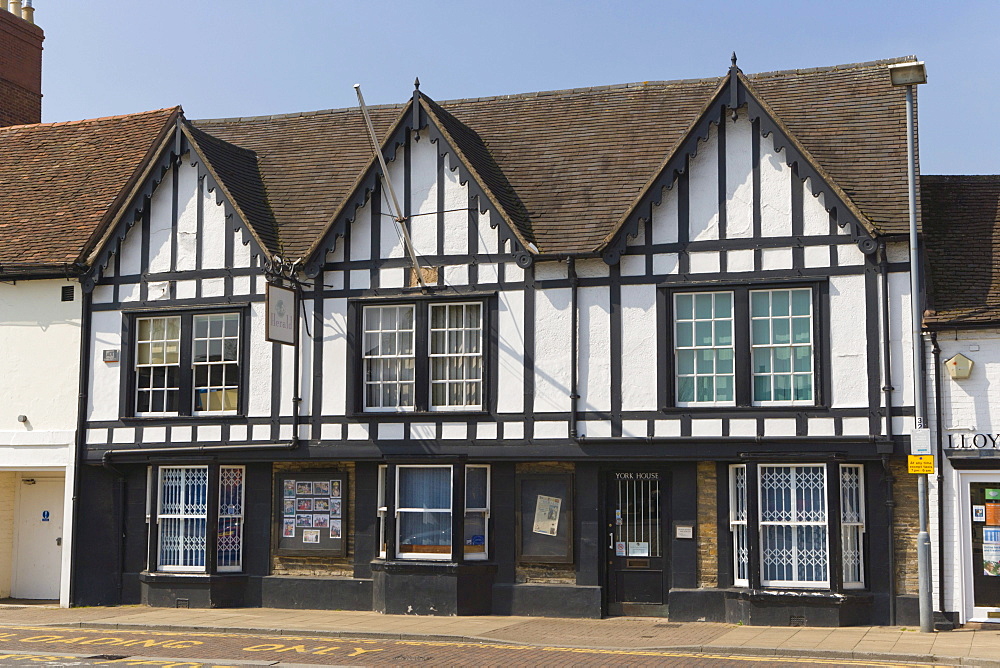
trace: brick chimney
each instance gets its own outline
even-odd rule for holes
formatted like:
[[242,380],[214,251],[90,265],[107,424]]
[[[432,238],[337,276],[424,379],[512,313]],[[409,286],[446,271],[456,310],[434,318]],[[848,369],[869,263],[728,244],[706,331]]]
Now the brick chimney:
[[[41,70],[43,31],[32,23],[32,12],[29,1],[26,13],[19,2],[10,4],[13,12],[0,7],[0,127],[12,125],[37,123],[41,122]],[[6,0],[0,0],[1,5],[7,6]]]

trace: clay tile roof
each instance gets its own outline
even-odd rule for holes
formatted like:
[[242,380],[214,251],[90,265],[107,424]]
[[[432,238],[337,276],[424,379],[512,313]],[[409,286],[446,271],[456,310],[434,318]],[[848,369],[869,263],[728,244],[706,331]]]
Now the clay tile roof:
[[928,307],[924,320],[928,326],[974,326],[1000,322],[1000,175],[980,176],[926,176],[922,176],[921,193],[923,216],[923,233],[928,271]]
[[[543,253],[586,252],[598,249],[689,129],[725,77],[707,79],[641,83],[436,102],[422,96],[425,104],[524,240],[535,244]],[[890,86],[887,65],[915,59],[910,57],[866,63],[748,75],[751,86],[878,232],[894,234],[906,232],[905,90]],[[345,202],[371,158],[361,114],[356,108],[277,116],[194,121],[206,133],[254,153],[282,251],[291,258],[310,248]],[[376,131],[383,139],[407,105],[371,107]]]
[[139,174],[151,153],[171,128],[181,108],[176,107],[141,113],[71,122],[0,127],[0,274],[36,273],[47,269],[58,270],[78,261],[93,237],[100,234],[110,217],[116,213],[122,196]]
[[[277,248],[291,260],[303,255],[351,193],[360,173],[371,162],[372,154],[361,112],[356,108],[345,109],[252,118],[238,118],[192,121],[193,125],[202,131],[236,146],[253,151],[256,156],[256,165],[266,190],[266,199],[277,230]],[[402,105],[368,107],[375,130],[381,138],[398,118]]]

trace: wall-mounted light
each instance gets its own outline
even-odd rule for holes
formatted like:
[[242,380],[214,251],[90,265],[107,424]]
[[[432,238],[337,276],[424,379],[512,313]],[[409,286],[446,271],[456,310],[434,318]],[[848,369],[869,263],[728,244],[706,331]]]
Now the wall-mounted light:
[[33,478],[24,478],[20,481],[24,484],[29,485],[35,485],[36,483],[35,479]]
[[963,380],[970,377],[974,361],[959,353],[946,361],[945,364],[950,376],[954,380]]

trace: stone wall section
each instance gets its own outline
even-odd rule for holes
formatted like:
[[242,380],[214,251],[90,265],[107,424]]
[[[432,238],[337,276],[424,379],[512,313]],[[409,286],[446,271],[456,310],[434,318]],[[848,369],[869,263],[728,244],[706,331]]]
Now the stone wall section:
[[718,586],[718,515],[717,500],[718,484],[716,464],[712,462],[697,462],[697,511],[698,523],[697,530],[698,552],[698,587],[703,588],[713,588]]

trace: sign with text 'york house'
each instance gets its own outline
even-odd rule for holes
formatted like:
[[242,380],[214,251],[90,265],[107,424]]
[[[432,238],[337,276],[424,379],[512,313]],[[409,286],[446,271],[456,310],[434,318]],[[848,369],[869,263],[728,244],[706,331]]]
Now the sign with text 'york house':
[[297,332],[296,322],[297,306],[295,291],[268,282],[266,293],[266,316],[265,337],[267,341],[291,345],[295,345]]

